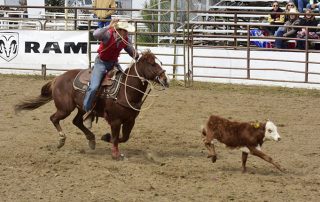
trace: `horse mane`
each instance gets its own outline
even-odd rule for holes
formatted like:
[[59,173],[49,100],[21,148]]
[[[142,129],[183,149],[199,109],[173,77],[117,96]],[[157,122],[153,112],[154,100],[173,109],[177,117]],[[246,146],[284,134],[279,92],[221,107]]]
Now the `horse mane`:
[[[141,53],[141,57],[139,59],[137,63],[141,63],[139,62],[143,63],[146,62],[152,64],[156,63],[155,62],[155,60],[156,56],[152,53],[150,49],[148,49],[146,50]],[[133,63],[130,67],[130,68],[125,69],[125,73],[128,73],[129,69],[134,65],[136,64]]]
[[140,61],[143,62],[147,62],[151,64],[154,64],[155,62],[155,60],[156,56],[152,53],[150,49],[146,49],[148,50],[143,51],[141,56],[139,60],[140,63]]

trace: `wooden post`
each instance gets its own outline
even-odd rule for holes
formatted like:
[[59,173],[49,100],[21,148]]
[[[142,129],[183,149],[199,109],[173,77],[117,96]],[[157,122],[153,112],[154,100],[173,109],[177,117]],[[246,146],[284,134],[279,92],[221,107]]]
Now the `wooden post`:
[[47,65],[43,64],[41,66],[41,76],[42,74],[44,81],[46,78],[46,66]]

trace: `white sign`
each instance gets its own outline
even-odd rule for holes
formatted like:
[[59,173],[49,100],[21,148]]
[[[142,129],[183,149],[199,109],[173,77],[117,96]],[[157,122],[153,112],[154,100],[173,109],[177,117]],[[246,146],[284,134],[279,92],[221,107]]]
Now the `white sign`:
[[[28,16],[30,18],[40,18],[42,17],[40,16],[45,14],[45,8],[27,8]],[[45,6],[45,4],[44,0],[28,0],[27,2],[27,6]]]
[[41,69],[41,65],[45,64],[49,70],[51,68],[56,69],[66,69],[87,68],[89,63],[88,58],[88,31],[47,31],[25,30],[0,30],[0,68],[26,68]]

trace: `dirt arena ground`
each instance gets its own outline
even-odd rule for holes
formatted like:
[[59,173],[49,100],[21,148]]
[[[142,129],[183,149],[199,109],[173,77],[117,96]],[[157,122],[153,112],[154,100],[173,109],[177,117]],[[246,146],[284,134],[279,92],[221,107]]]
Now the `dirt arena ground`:
[[[159,96],[150,109],[141,113],[138,118],[129,141],[119,147],[126,157],[123,161],[115,161],[111,159],[111,145],[100,140],[101,136],[110,129],[102,119],[92,127],[97,139],[96,150],[89,150],[85,137],[71,122],[74,114],[62,122],[62,126],[67,135],[66,145],[60,149],[56,149],[58,134],[48,118],[55,110],[53,101],[36,110],[15,115],[12,106],[26,96],[38,95],[41,87],[46,81],[36,77],[0,76],[0,201],[151,201],[310,201],[320,201],[320,92],[315,90],[297,90],[273,87],[255,87],[217,84],[196,84],[191,88],[174,85],[166,91],[156,92]],[[201,139],[200,128],[211,113],[239,121],[263,121],[268,118],[274,121],[282,138],[281,143],[266,142],[262,149],[287,170],[283,174],[267,162],[250,155],[247,164],[249,173],[241,174],[241,152],[237,150],[230,150],[219,144],[215,144],[219,159],[214,164],[209,160]],[[145,106],[151,103],[152,99],[148,98]]]

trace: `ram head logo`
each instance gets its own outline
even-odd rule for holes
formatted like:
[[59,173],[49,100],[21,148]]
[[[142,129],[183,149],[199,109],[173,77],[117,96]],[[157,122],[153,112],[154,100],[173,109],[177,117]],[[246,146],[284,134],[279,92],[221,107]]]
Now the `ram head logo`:
[[10,61],[17,56],[18,52],[18,41],[19,37],[18,33],[0,33],[0,57],[7,61],[8,62]]

